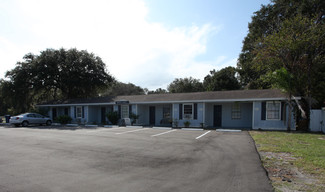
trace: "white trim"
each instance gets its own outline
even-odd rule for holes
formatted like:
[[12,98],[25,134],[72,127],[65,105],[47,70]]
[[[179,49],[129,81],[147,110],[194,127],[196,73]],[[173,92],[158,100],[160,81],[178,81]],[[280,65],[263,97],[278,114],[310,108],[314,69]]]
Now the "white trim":
[[[183,112],[182,116],[183,118],[181,119],[186,120],[193,120],[194,118],[194,104],[192,103],[183,103],[182,106],[183,107],[182,114]],[[185,110],[185,105],[192,106],[192,109],[191,118],[185,118]],[[186,115],[190,115],[188,114],[186,114]]]
[[[77,119],[81,119],[82,117],[82,112],[83,114],[82,107],[83,106],[76,106],[76,117]],[[80,118],[78,115],[78,110],[79,108],[81,113],[80,114]]]
[[[231,120],[238,120],[242,119],[242,112],[240,103],[236,102],[235,102],[231,104]],[[234,113],[238,113],[239,111],[239,118],[234,118]],[[233,109],[237,108],[236,109],[236,110]],[[238,106],[238,111],[237,109]]]
[[[200,103],[205,102],[205,103],[224,102],[239,102],[252,101],[250,102],[257,101],[270,101],[279,100],[284,101],[288,99],[284,97],[280,97],[278,98],[258,98],[230,99],[225,99],[205,100],[190,100],[170,101],[158,101],[138,102],[130,102],[130,104],[163,104],[190,103]],[[47,107],[56,106],[72,106],[87,105],[91,106],[102,105],[116,105],[116,103],[115,102],[112,102],[108,103],[85,103],[65,104],[53,104],[35,105],[38,106],[49,106]],[[302,98],[300,97],[294,97],[299,100]]]
[[[124,118],[129,118],[130,111],[129,110],[129,105],[121,105],[121,117],[119,117],[123,119]],[[127,109],[127,116],[123,117],[123,108],[126,109]]]
[[[266,120],[273,121],[273,120],[277,121],[281,120],[281,102],[279,101],[267,101],[266,104],[265,111],[266,115],[265,113]],[[279,118],[277,119],[268,119],[268,114],[267,116],[268,108],[267,110],[268,103],[273,103],[271,104],[279,103]]]

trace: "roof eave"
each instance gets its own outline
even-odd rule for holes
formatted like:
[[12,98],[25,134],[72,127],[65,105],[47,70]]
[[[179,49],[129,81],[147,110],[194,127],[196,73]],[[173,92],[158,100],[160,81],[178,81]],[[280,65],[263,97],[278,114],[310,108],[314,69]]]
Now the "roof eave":
[[[164,104],[183,103],[192,103],[196,102],[201,103],[215,103],[220,102],[218,103],[225,102],[245,102],[264,101],[283,100],[287,100],[287,98],[285,97],[280,97],[276,98],[256,98],[236,99],[223,99],[203,100],[188,100],[168,101],[157,101],[137,102],[132,102],[131,100],[129,104]],[[109,102],[105,103],[101,102],[102,103],[77,103],[53,104],[43,104],[37,105],[35,106],[42,107],[46,107],[65,106],[78,106],[83,105],[87,106],[102,105],[114,105],[117,103],[113,102]],[[299,100],[302,98],[298,97],[294,97]]]

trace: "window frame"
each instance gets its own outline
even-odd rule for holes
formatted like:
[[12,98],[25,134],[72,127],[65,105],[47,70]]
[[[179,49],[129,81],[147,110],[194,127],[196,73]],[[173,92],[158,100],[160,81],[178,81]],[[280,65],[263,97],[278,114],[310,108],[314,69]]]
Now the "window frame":
[[171,110],[171,106],[164,105],[163,108],[163,119],[171,119],[172,115],[171,112],[172,114]]
[[129,118],[129,105],[121,105],[121,119],[125,118]]
[[[76,118],[77,118],[81,119],[82,117],[82,106],[76,106]],[[79,117],[79,113],[80,111],[80,115]],[[79,112],[77,111],[80,110]]]
[[[265,110],[266,114],[266,118],[264,119],[269,120],[274,120],[276,121],[281,120],[281,102],[279,101],[267,101],[266,104]],[[268,109],[268,105],[270,104],[274,104],[272,105],[278,104],[279,107],[278,110],[272,110],[272,111]],[[276,112],[274,111],[278,111],[278,118],[269,118],[268,115],[269,112]]]
[[241,107],[240,103],[233,103],[231,107],[231,119],[233,120],[237,120],[241,119]]
[[[194,104],[192,103],[187,103],[183,104],[183,119],[189,120],[193,120],[194,116]],[[191,106],[191,114],[189,114],[185,113],[185,106]],[[190,115],[190,118],[186,116]]]
[[34,114],[28,114],[27,117],[30,118],[36,118],[36,115]]

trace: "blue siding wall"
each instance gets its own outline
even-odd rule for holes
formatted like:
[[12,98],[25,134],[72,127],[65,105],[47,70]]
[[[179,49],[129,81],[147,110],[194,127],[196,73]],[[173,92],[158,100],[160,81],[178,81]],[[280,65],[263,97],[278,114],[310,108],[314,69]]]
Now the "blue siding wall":
[[252,126],[252,103],[237,103],[240,105],[241,113],[241,118],[239,119],[232,119],[231,117],[232,107],[233,103],[207,103],[205,107],[205,122],[207,126],[212,127],[213,127],[214,115],[214,105],[221,105],[222,107],[222,127],[225,128],[251,128]]
[[[88,110],[89,116],[88,123],[99,123],[101,119],[101,106],[90,106],[89,108],[88,106]],[[85,117],[87,117],[86,114],[85,112]]]
[[[161,125],[160,123],[163,118],[163,107],[166,106],[161,104],[143,105],[139,105],[138,103],[137,108],[137,112],[140,116],[139,117],[138,123],[141,124],[145,125],[149,125],[149,108],[150,106],[154,106],[155,108],[155,125],[157,126]],[[172,109],[173,110],[172,106],[170,103],[171,111]],[[171,118],[176,118],[172,116]],[[172,115],[173,115],[173,111],[172,110]],[[134,106],[133,108],[135,108]]]
[[252,104],[250,103],[239,103],[241,111],[241,118],[239,119],[232,119],[232,103],[224,103],[226,104],[222,104],[222,127],[227,128],[251,128],[252,126]]
[[[282,120],[261,120],[261,114],[262,106],[262,102],[254,102],[254,122],[253,129],[261,129],[278,130],[286,130],[286,126],[284,121]],[[292,120],[293,121],[294,121],[293,117]]]
[[149,106],[145,105],[137,105],[137,110],[138,110],[137,112],[139,116],[140,114],[138,121],[139,124],[148,125],[149,123]]
[[[190,123],[190,127],[200,127],[202,122],[203,123],[204,123],[203,116],[204,110],[203,103],[197,103],[197,119],[184,119],[179,119],[179,105],[180,103],[176,103],[177,104],[173,104],[173,120],[177,119],[178,121],[178,126],[180,127],[184,127],[184,122],[189,121]],[[193,118],[194,118],[194,104],[193,106]],[[180,104],[185,104],[187,103],[182,103]]]

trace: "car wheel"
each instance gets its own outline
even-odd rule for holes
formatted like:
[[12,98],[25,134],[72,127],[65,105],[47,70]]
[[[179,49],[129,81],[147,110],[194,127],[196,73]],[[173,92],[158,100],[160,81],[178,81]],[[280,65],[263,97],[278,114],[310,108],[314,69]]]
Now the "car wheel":
[[22,124],[23,127],[27,127],[29,124],[29,122],[27,121],[23,121]]
[[52,122],[49,120],[47,122],[46,120],[46,125],[49,126],[50,126]]

